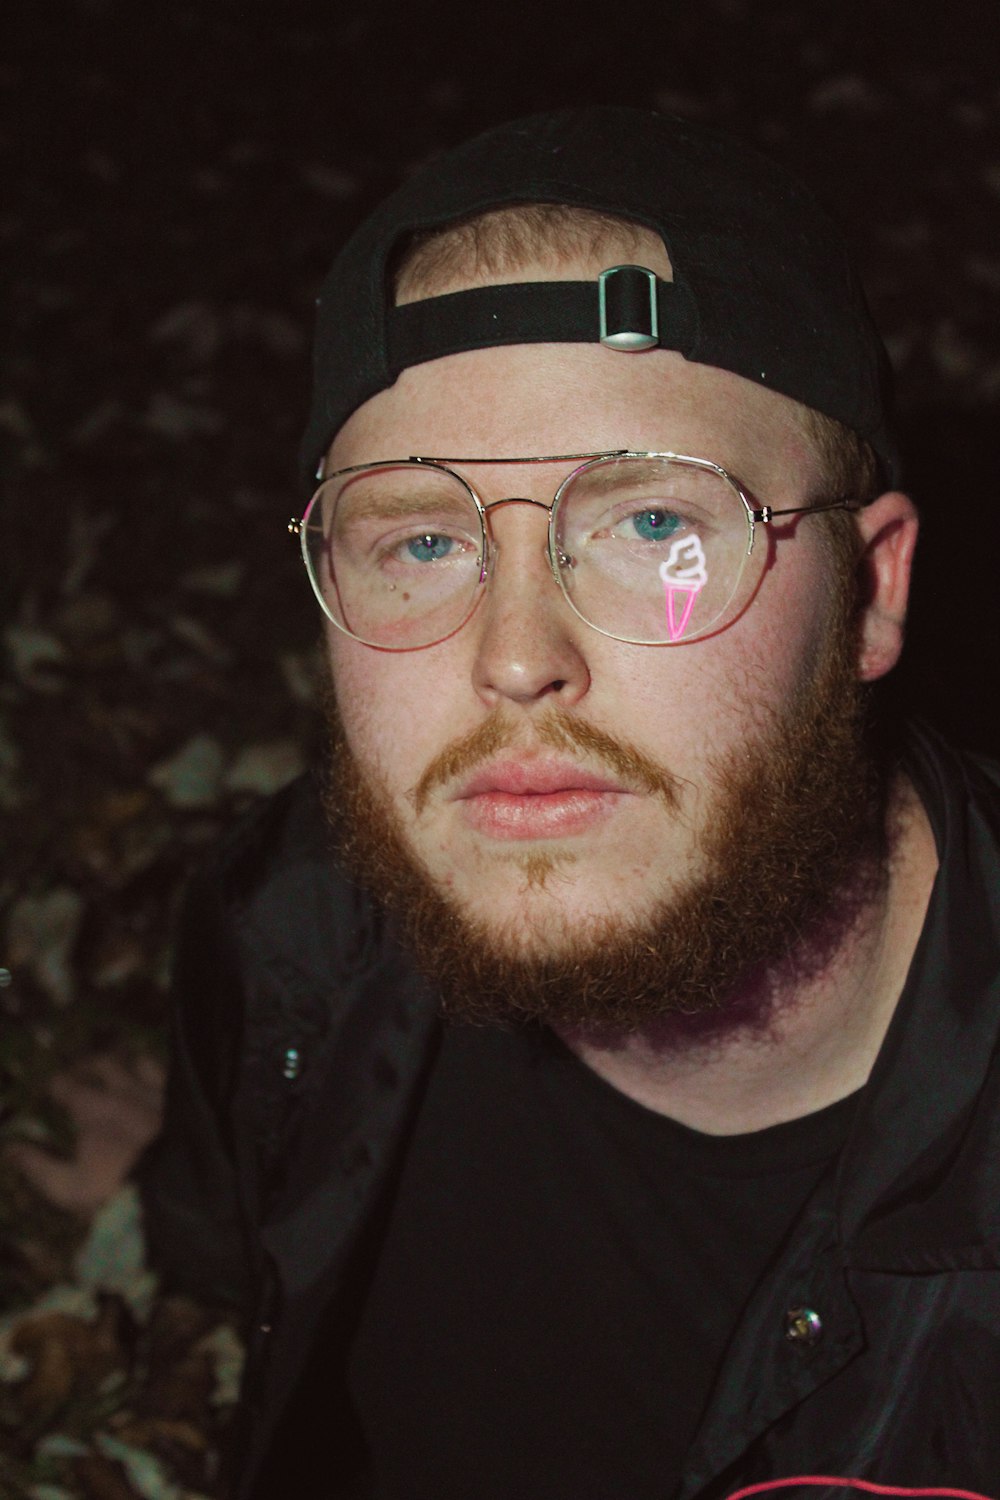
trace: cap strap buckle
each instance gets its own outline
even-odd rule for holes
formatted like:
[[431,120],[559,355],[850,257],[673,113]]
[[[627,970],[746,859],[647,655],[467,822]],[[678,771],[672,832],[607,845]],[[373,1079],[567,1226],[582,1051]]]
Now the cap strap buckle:
[[659,345],[657,282],[655,273],[644,267],[626,264],[609,268],[598,275],[599,338],[603,345],[620,351],[637,352]]

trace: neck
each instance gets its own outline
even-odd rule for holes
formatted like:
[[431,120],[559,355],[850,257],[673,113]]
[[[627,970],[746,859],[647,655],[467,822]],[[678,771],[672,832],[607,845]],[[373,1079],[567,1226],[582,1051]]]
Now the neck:
[[638,1103],[708,1134],[725,1135],[754,1131],[814,1112],[861,1088],[867,1080],[895,1010],[923,924],[937,865],[937,854],[928,818],[911,783],[901,775],[891,789],[888,819],[889,856],[885,878],[852,918],[833,953],[813,962],[807,946],[785,974],[769,974],[771,1020],[765,1032],[738,1030],[705,1046],[678,1047],[676,1037],[664,1043],[652,1027],[633,1033],[592,1036],[579,1031],[560,1030],[561,1038],[590,1069]]

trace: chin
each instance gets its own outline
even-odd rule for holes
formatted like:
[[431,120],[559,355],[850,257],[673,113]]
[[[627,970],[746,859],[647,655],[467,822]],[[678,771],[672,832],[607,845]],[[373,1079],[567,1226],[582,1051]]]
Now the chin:
[[643,901],[637,893],[609,892],[606,878],[588,877],[577,857],[538,850],[505,858],[502,869],[464,889],[457,878],[436,886],[443,906],[448,906],[468,932],[469,941],[482,944],[498,959],[533,963],[587,961],[597,948],[647,928],[657,907],[649,898],[650,882],[642,882]]

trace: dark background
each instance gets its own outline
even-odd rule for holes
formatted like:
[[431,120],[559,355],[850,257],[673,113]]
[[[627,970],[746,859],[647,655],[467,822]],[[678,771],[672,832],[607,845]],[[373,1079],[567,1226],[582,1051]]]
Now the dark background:
[[[219,1355],[199,1354],[201,1334],[221,1328],[212,1312],[161,1297],[136,1325],[119,1295],[104,1295],[98,1323],[37,1321],[49,1286],[80,1278],[74,1255],[98,1202],[128,1226],[128,1197],[114,1190],[156,1120],[171,915],[185,873],[240,808],[294,774],[316,739],[311,676],[318,617],[286,519],[301,509],[294,455],[305,408],[311,302],[336,245],[385,191],[432,153],[499,119],[557,104],[597,101],[655,105],[732,129],[769,150],[816,186],[844,223],[896,368],[906,480],[925,517],[910,644],[893,688],[892,711],[918,710],[967,746],[1000,754],[995,701],[1000,649],[997,403],[1000,397],[1000,6],[993,0],[926,7],[906,0],[692,0],[638,6],[455,6],[214,0],[7,0],[0,54],[1,275],[8,306],[0,427],[5,462],[0,534],[3,672],[0,704],[0,1307],[15,1305],[66,1377],[54,1394],[33,1382],[0,1388],[0,1491],[19,1497],[56,1476],[90,1500],[136,1495],[106,1444],[109,1432],[153,1454],[199,1492],[213,1490],[220,1406],[211,1397]],[[16,1164],[3,1142],[29,1138],[76,1151],[63,1165]],[[75,1433],[78,1451],[57,1461],[43,1450],[45,1432]],[[102,1383],[110,1371],[124,1382],[111,1402]]]
[[534,108],[584,100],[635,101],[709,120],[751,137],[813,182],[844,222],[896,367],[906,479],[926,518],[910,644],[895,694],[973,748],[1000,751],[994,703],[998,661],[998,399],[1000,395],[1000,35],[995,0],[927,8],[894,0],[695,0],[638,7],[421,7],[116,0],[28,4],[15,5],[0,70],[7,100],[2,142],[6,181],[0,223],[11,332],[0,426],[8,453],[1,539],[7,661],[0,705],[0,802],[9,826],[0,896],[10,912],[7,962],[25,977],[10,1005],[78,1002],[72,1016],[123,1016],[158,1027],[165,936],[173,893],[190,860],[243,803],[293,772],[313,732],[308,679],[317,618],[285,520],[298,505],[293,455],[305,405],[311,300],[335,246],[380,195],[432,152],[495,120]]

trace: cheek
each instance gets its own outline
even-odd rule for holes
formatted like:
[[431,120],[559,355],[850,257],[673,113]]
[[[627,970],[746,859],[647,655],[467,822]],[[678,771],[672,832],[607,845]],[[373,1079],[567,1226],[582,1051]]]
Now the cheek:
[[746,734],[749,716],[760,695],[754,689],[755,672],[745,658],[727,651],[719,642],[703,642],[661,651],[648,650],[648,659],[627,679],[621,679],[626,690],[618,695],[618,707],[608,728],[622,730],[683,779],[698,784],[714,752]]
[[780,545],[777,563],[768,571],[748,619],[753,628],[745,633],[751,686],[761,698],[765,707],[773,711],[790,702],[810,683],[823,656],[837,610],[833,573],[814,524],[810,531]]
[[639,658],[622,657],[618,681],[627,686],[621,701],[631,722],[654,753],[658,747],[676,757],[674,770],[692,772],[760,732],[764,732],[811,681],[822,652],[831,617],[831,603],[824,560],[811,549],[794,560],[805,565],[772,568],[748,612],[730,628],[713,637],[681,647],[650,650]]
[[352,752],[365,769],[376,771],[394,792],[411,786],[439,748],[448,719],[451,696],[447,685],[455,680],[442,663],[432,661],[433,652],[386,654],[358,644],[331,629],[327,642],[328,659],[342,725]]

